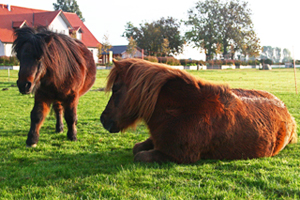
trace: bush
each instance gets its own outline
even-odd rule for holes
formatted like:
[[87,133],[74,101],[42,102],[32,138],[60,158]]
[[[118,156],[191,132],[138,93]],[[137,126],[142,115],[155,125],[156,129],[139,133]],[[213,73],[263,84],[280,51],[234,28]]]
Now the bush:
[[163,63],[166,64],[167,62],[167,58],[169,57],[157,57],[159,63]]
[[239,60],[235,60],[235,66],[239,67],[240,66],[242,62]]
[[221,66],[223,62],[221,61],[223,60],[215,60],[214,65],[216,65]]
[[157,57],[152,56],[151,56],[144,57],[144,60],[147,60],[151,62],[156,62],[157,64],[158,60]]
[[267,64],[272,65],[273,63],[274,62],[270,59],[262,59],[259,61],[263,64]]
[[249,60],[248,63],[248,65],[253,65],[251,66],[255,65],[259,65],[261,63],[257,60]]
[[241,65],[243,66],[247,66],[249,64],[245,61],[241,61]]
[[211,66],[214,65],[215,61],[214,63],[214,60],[208,60],[206,63],[207,66]]
[[179,60],[181,65],[184,66],[186,66],[189,60],[187,59],[181,59]]
[[279,63],[273,63],[273,65],[285,65],[285,63],[277,62]]
[[170,65],[177,66],[181,64],[180,61],[172,57],[168,57],[166,63],[166,64]]
[[7,56],[0,56],[0,65],[3,66],[14,66],[19,65],[19,63],[18,59],[14,56],[9,57]]
[[206,65],[206,62],[202,60],[198,60],[200,61],[197,61],[197,65],[198,64],[202,66]]
[[200,60],[195,60],[185,59],[181,59],[179,60],[181,65],[184,66],[197,66],[198,64],[201,65],[205,65],[205,62]]
[[248,63],[248,65],[255,65],[255,61],[253,60],[249,60]]
[[232,60],[223,60],[222,63],[222,65],[229,65],[229,66],[234,64],[234,61]]

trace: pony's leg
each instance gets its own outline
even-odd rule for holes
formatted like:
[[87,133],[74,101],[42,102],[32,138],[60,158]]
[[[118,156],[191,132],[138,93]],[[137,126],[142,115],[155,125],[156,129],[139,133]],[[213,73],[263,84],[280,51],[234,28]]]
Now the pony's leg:
[[145,162],[150,163],[155,162],[159,163],[170,162],[176,162],[176,160],[172,157],[165,154],[160,151],[152,149],[153,150],[146,151],[142,151],[137,153],[134,158],[134,162]]
[[35,98],[35,103],[32,111],[31,112],[31,125],[26,142],[27,146],[30,147],[34,147],[37,145],[39,138],[39,131],[42,124],[46,116],[49,112],[51,103],[40,100],[39,101],[37,95]]
[[153,142],[151,138],[149,138],[143,142],[137,143],[134,145],[133,149],[133,153],[135,156],[138,152],[150,150],[154,148],[154,146]]
[[64,115],[68,128],[67,136],[69,140],[74,141],[78,140],[77,139],[77,131],[76,127],[77,123],[77,109],[78,99],[79,99],[78,95],[76,95],[70,100],[69,100],[67,104],[64,104]]
[[60,104],[62,103],[57,101],[53,103],[53,108],[55,112],[56,118],[56,132],[59,133],[63,132],[63,106]]

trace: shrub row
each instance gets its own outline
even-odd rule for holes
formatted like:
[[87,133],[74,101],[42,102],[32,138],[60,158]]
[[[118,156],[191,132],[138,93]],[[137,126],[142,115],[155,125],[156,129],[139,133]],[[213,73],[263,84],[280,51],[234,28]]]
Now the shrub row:
[[230,65],[228,66],[232,65],[239,66],[243,65],[241,66],[254,65],[259,65],[260,63],[260,61],[258,60],[240,61],[242,60],[210,60],[205,63],[208,65],[220,65],[218,66],[225,65]]
[[[201,66],[205,65],[209,66],[214,65],[220,66],[223,65],[227,65],[244,66],[251,65],[251,66],[263,64],[268,64],[273,65],[271,64],[279,65],[283,65],[286,63],[273,63],[272,60],[268,59],[254,60],[243,61],[239,60],[211,60],[207,61],[199,60],[183,59],[179,59],[179,60],[173,57],[163,57],[147,56],[143,58],[148,61],[158,63],[162,63],[175,66],[181,65],[184,66],[195,66],[199,65]],[[296,65],[300,64],[300,60],[296,60]],[[118,57],[120,58],[114,58],[118,60],[122,59],[123,58]],[[3,57],[0,57],[0,66],[1,64],[1,58]],[[16,58],[15,58],[17,62],[18,62]],[[104,65],[106,64],[101,64]]]
[[14,56],[9,57],[7,56],[0,56],[0,66],[15,66],[19,65],[19,63],[18,59]]
[[152,62],[162,63],[175,66],[180,66],[178,65],[186,66],[190,66],[205,65],[205,61],[199,60],[181,59],[179,60],[173,57],[162,57],[146,56],[148,57],[144,57],[144,59],[149,61]]
[[[241,66],[254,65],[258,65],[262,62],[258,60],[241,61],[239,60],[212,60],[206,61],[198,60],[182,59],[178,60],[173,57],[160,57],[148,56],[143,59],[153,62],[164,63],[164,64],[173,65],[191,66],[195,66],[200,65],[200,66],[207,65],[219,65],[217,66],[226,65],[234,65],[238,66],[243,65]],[[269,61],[264,60],[265,62],[264,61],[265,64],[269,64]]]

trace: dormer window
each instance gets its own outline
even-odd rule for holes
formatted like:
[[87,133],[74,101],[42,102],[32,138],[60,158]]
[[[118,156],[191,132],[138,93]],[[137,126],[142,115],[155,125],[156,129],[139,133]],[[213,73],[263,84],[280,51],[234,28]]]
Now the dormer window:
[[69,33],[71,37],[79,40],[82,40],[82,31],[81,27],[75,27],[71,29],[70,28]]
[[13,21],[12,24],[12,28],[14,29],[23,28],[21,27],[26,27],[27,25],[26,20],[22,21]]

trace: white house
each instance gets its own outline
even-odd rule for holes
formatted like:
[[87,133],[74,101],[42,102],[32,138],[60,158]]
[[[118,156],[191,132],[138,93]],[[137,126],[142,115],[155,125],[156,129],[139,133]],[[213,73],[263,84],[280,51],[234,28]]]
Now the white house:
[[34,27],[41,26],[47,26],[50,30],[72,36],[82,41],[93,54],[94,59],[97,64],[98,60],[98,48],[100,44],[98,41],[89,30],[75,13],[64,12],[60,10],[56,11],[49,11],[27,8],[0,4],[0,56],[11,56],[12,50],[12,46],[14,39],[13,33],[15,29],[20,28],[24,26]]

